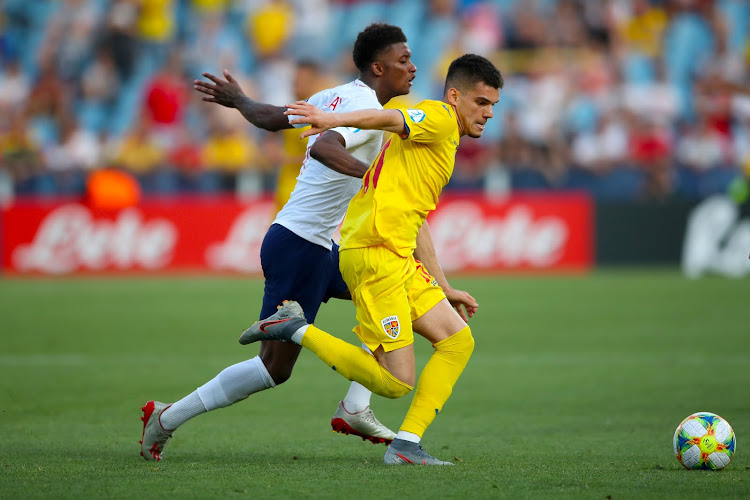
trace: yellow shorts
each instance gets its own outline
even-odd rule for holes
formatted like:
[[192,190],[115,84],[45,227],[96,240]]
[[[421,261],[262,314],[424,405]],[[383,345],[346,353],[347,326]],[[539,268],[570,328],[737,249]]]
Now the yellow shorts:
[[342,275],[352,294],[353,301],[356,307],[356,317],[359,325],[352,330],[372,352],[380,346],[387,352],[410,345],[414,342],[412,322],[423,315],[446,297],[442,289],[419,261],[412,256],[405,258],[398,255],[382,245],[377,246],[342,250],[340,254],[340,267]]

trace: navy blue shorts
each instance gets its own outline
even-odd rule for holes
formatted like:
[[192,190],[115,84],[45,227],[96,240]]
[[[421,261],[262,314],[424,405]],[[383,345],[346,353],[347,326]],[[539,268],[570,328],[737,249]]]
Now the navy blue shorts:
[[348,291],[339,269],[339,247],[334,243],[331,250],[305,240],[286,228],[278,224],[273,224],[265,235],[260,252],[261,263],[265,279],[264,297],[259,319],[265,318],[275,313],[282,300],[295,300],[302,306],[308,323],[313,323],[321,303],[326,302],[332,297],[340,297]]

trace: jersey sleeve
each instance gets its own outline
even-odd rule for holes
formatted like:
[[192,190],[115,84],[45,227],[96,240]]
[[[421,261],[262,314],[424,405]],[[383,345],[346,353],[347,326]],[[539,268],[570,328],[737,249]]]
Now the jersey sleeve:
[[[344,138],[347,149],[361,145],[373,139],[382,137],[382,132],[375,130],[364,130],[353,127],[336,127],[330,130],[338,132]],[[377,104],[368,99],[358,98],[344,98],[333,112],[348,112],[366,109],[377,109]]]
[[337,127],[329,130],[337,132],[344,138],[346,150],[363,144],[373,139],[376,139],[382,136],[382,132],[378,130],[364,130],[351,127]]
[[403,115],[406,131],[402,139],[423,143],[435,143],[443,140],[453,133],[457,126],[456,119],[453,112],[443,103],[437,103],[437,107],[427,103],[420,103],[417,108],[399,108],[398,110]]
[[[330,92],[322,91],[315,94],[305,101],[320,109],[324,109],[326,95]],[[299,123],[291,125],[295,128],[305,128],[310,124],[303,123]],[[289,122],[296,118],[300,118],[300,115],[286,115]]]

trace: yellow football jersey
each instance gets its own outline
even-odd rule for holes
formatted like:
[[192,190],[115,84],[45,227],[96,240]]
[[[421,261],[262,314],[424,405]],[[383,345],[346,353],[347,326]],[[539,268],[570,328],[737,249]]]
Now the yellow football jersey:
[[406,138],[401,138],[393,134],[384,144],[379,154],[364,176],[362,186],[351,202],[341,230],[341,249],[358,248],[382,244],[404,258],[411,255],[416,245],[416,235],[427,216],[436,206],[440,193],[451,177],[460,136],[454,110],[447,104],[439,101],[425,100],[412,109],[400,109],[406,125]]
[[286,160],[279,170],[275,194],[276,214],[280,211],[289,199],[292,192],[296,184],[296,180],[300,172],[300,169],[306,153],[307,139],[300,139],[300,132],[310,127],[298,128],[286,129],[282,131],[284,153]]

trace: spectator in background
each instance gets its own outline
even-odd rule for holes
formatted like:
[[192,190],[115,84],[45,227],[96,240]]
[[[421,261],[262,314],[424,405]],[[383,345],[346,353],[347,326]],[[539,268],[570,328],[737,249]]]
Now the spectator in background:
[[625,124],[620,118],[618,111],[614,110],[600,117],[597,121],[596,129],[592,131],[584,131],[577,135],[573,141],[571,150],[573,164],[595,175],[604,175],[608,173],[614,168],[625,164],[628,152],[628,131]]
[[97,50],[96,55],[84,71],[80,83],[80,98],[77,115],[84,127],[94,131],[99,131],[103,129],[107,121],[112,115],[120,90],[120,78],[116,68],[116,64],[111,48],[101,45]]
[[268,0],[249,14],[246,27],[248,37],[254,49],[259,62],[255,73],[259,94],[259,100],[278,105],[282,105],[291,101],[292,96],[287,85],[280,85],[279,82],[291,82],[294,74],[294,62],[286,52],[287,43],[290,39],[295,23],[294,10],[290,3],[285,0]]
[[196,31],[188,40],[186,46],[186,64],[189,74],[199,74],[203,71],[208,71],[214,73],[219,73],[224,69],[230,69],[236,72],[239,61],[237,52],[244,43],[235,33],[225,21],[222,12],[210,10],[203,13],[196,18],[197,27]]
[[42,146],[48,143],[57,141],[60,126],[69,116],[70,91],[58,74],[55,62],[51,59],[42,60],[39,74],[31,89],[27,102],[27,110],[35,141]]
[[[630,11],[616,14],[616,29],[612,31],[617,43],[621,44],[620,48],[628,52],[633,52],[652,61],[659,56],[662,44],[662,38],[667,26],[668,20],[667,13],[662,5],[646,0],[633,0]],[[627,3],[620,2],[618,6],[623,6]]]
[[0,112],[5,115],[19,111],[24,107],[29,91],[31,82],[26,74],[22,70],[19,59],[12,59],[6,61],[0,72]]
[[64,80],[69,81],[78,79],[88,59],[92,53],[96,27],[99,23],[100,15],[99,9],[95,2],[88,0],[64,0],[59,3],[56,11],[49,22],[41,51],[41,57],[54,60],[57,65],[58,72]]
[[136,25],[138,18],[138,6],[135,0],[113,0],[106,15],[105,30],[103,37],[103,45],[110,47],[120,80],[126,82],[130,81],[134,70],[137,47]]
[[29,132],[29,124],[23,109],[10,113],[0,115],[0,166],[8,172],[15,183],[22,186],[36,173],[41,169],[41,153]]
[[[239,129],[228,126],[219,120],[214,119],[209,130],[209,135],[202,148],[202,162],[206,167],[206,177],[203,186],[209,190],[213,187],[227,191],[236,191],[236,175],[245,169],[260,180],[264,165],[259,155],[257,146],[244,129]],[[258,180],[258,190],[262,185],[262,181]]]
[[689,125],[680,136],[676,146],[676,157],[680,164],[698,172],[704,172],[723,165],[728,159],[730,153],[728,140],[711,125],[705,116],[699,116],[696,123]]
[[112,160],[114,165],[123,168],[134,175],[142,185],[148,186],[152,184],[152,179],[159,168],[164,165],[167,152],[160,141],[156,140],[150,130],[148,118],[142,116],[134,128],[130,131],[115,149],[114,156]]
[[510,113],[506,117],[506,121],[503,136],[500,142],[498,150],[502,165],[510,169],[532,169],[532,155],[531,148],[521,135],[516,114]]
[[[567,187],[567,145],[572,146],[576,164],[607,175],[611,152],[593,151],[594,145],[615,140],[608,113],[615,108],[659,121],[667,135],[674,134],[675,154],[667,163],[686,160],[692,147],[706,152],[706,137],[697,139],[696,120],[703,120],[729,151],[742,151],[746,140],[746,119],[736,111],[728,88],[714,95],[704,91],[715,81],[747,82],[750,3],[745,0],[549,0],[529,2],[510,0],[95,0],[17,1],[0,3],[0,113],[7,119],[22,109],[34,148],[59,147],[61,130],[73,112],[81,126],[97,133],[103,128],[117,140],[133,131],[139,110],[147,111],[164,152],[200,148],[207,134],[204,117],[188,96],[187,82],[197,74],[195,68],[229,70],[235,75],[253,75],[242,80],[243,88],[256,88],[253,98],[280,105],[291,101],[296,59],[314,57],[322,66],[330,87],[357,73],[343,39],[367,19],[386,16],[402,25],[411,38],[416,62],[425,77],[415,80],[410,97],[399,104],[419,102],[419,95],[432,95],[441,84],[448,61],[465,52],[483,53],[507,69],[509,86],[503,92],[502,108],[512,105],[518,122],[501,149],[500,159],[524,157],[523,164],[546,176],[540,187]],[[19,192],[31,192],[28,176],[42,175],[43,164],[33,169],[17,167]],[[699,193],[722,192],[727,169],[706,169],[712,188]],[[746,154],[725,152],[723,162],[737,170]],[[183,144],[183,127],[198,144]],[[481,171],[471,168],[469,184],[476,183]],[[640,161],[626,162],[630,171],[643,165]],[[610,187],[624,168],[612,172]],[[697,190],[687,190],[680,195],[696,196]],[[457,179],[463,166],[459,157]],[[151,101],[141,106],[144,94]],[[681,191],[688,183],[673,186]]]
[[99,139],[95,134],[80,127],[72,116],[66,118],[60,125],[59,140],[45,146],[42,153],[44,164],[48,172],[52,174],[58,191],[64,194],[80,195],[84,193],[85,179],[87,173],[100,165],[102,148]]
[[295,23],[293,34],[292,46],[295,47],[295,54],[300,59],[304,59],[316,57],[328,57],[327,45],[336,41],[330,35],[332,26],[331,19],[331,8],[329,0],[292,0],[295,12],[294,19],[304,19],[306,22]]
[[175,0],[137,0],[139,7],[136,25],[136,31],[140,48],[139,54],[140,66],[139,71],[143,74],[149,74],[159,67],[167,57],[172,42],[176,33],[176,12],[177,4]]
[[[301,130],[296,128],[282,130],[277,134],[267,134],[267,138],[264,142],[264,156],[278,166],[277,171],[275,199],[275,213],[279,212],[287,202],[296,184],[296,179],[300,172],[300,168],[305,157],[307,145],[307,140],[300,139]],[[319,66],[314,61],[299,61],[296,67],[293,85],[294,100],[305,100],[325,87],[320,76]]]
[[163,149],[168,149],[176,143],[175,135],[183,119],[189,96],[187,83],[183,70],[180,50],[175,49],[170,52],[165,64],[151,79],[147,84],[144,92],[145,100],[145,111],[153,132],[161,143]]
[[187,190],[192,191],[199,190],[200,186],[200,180],[204,170],[201,144],[197,137],[190,131],[188,127],[182,126],[177,135],[177,142],[175,146],[168,154],[168,164],[175,169],[182,182],[182,186]]
[[642,192],[643,197],[647,199],[665,199],[673,193],[674,185],[674,171],[671,163],[672,147],[671,139],[665,126],[653,118],[633,117],[629,142],[629,154],[632,164],[642,169],[646,177],[646,182]]

